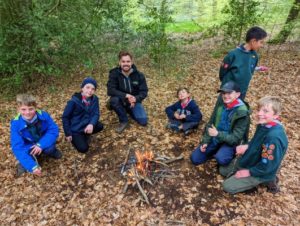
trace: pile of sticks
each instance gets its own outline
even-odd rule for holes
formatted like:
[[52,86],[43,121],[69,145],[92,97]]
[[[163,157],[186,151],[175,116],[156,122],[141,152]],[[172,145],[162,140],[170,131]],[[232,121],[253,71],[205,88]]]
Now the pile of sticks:
[[[183,160],[183,155],[173,158],[165,156],[158,156],[154,158],[150,159],[143,159],[142,162],[138,162],[138,158],[136,157],[136,153],[133,155],[131,155],[132,151],[133,150],[129,149],[126,156],[125,160],[121,168],[121,173],[126,180],[122,193],[126,193],[129,185],[133,187],[138,187],[143,199],[146,203],[150,205],[150,203],[147,194],[144,189],[142,185],[146,184],[150,184],[152,186],[156,184],[159,180],[163,180],[166,178],[176,178],[175,170],[171,170],[168,164],[172,163],[179,160]],[[144,167],[143,170],[139,169],[138,165],[142,165]]]

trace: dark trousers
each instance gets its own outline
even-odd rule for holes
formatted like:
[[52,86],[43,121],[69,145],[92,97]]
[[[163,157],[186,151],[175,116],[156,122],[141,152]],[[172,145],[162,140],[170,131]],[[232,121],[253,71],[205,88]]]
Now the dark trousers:
[[199,165],[204,163],[209,159],[213,158],[214,157],[219,165],[228,165],[234,157],[235,151],[235,147],[227,145],[228,144],[214,144],[214,142],[212,142],[208,144],[208,145],[205,152],[201,152],[200,147],[199,145],[193,152],[190,157],[191,160],[194,165]]
[[179,126],[182,125],[182,129],[184,132],[191,129],[197,128],[199,124],[199,122],[182,122],[182,120],[173,119],[169,119],[169,121],[170,125],[176,128],[177,127],[179,131]]
[[111,97],[110,100],[110,107],[115,111],[118,116],[120,123],[128,122],[127,112],[128,113],[129,113],[134,120],[138,123],[143,126],[146,126],[148,121],[147,114],[142,104],[137,102],[133,108],[130,108],[130,104],[127,103],[123,101],[124,100],[120,97]]
[[[89,147],[89,140],[91,135],[89,134],[84,133],[80,133],[78,134],[72,134],[72,143],[77,151],[82,152],[80,153],[85,153],[88,151]],[[98,133],[99,132],[103,130],[103,124],[100,122],[99,122],[94,126],[92,134]]]

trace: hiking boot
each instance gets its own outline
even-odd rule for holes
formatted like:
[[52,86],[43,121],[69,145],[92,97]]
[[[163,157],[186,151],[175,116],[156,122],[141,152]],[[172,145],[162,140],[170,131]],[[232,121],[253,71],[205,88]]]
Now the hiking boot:
[[267,192],[269,192],[275,194],[279,192],[280,192],[280,188],[278,182],[279,182],[279,178],[276,176],[275,180],[271,181],[266,184],[267,188]]
[[52,154],[49,156],[55,159],[61,159],[62,157],[62,152],[60,150],[56,149],[56,151]]
[[116,129],[117,134],[118,133],[121,133],[128,127],[129,123],[127,122],[122,122],[124,123],[120,123]]
[[19,162],[17,165],[17,172],[16,173],[17,177],[21,176],[22,174],[26,172],[26,170]]

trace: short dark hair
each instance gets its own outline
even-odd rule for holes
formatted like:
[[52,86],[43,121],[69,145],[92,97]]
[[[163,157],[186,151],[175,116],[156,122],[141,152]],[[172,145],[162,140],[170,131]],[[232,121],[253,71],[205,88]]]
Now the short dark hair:
[[118,55],[119,60],[122,60],[120,59],[124,56],[129,56],[132,60],[133,58],[132,54],[127,51],[120,51]]
[[259,27],[255,26],[253,27],[252,27],[247,31],[246,36],[246,42],[248,42],[253,39],[260,40],[261,40],[267,37],[267,35],[266,31]]
[[177,96],[178,98],[179,92],[184,90],[188,93],[190,93],[189,89],[185,87],[179,87],[177,90]]

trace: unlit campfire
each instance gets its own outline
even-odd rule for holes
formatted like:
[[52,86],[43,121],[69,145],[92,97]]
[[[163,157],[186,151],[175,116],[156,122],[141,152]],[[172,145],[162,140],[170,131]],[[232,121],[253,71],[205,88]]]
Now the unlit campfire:
[[168,164],[183,159],[183,155],[173,158],[165,156],[157,156],[155,157],[153,151],[144,151],[146,152],[138,151],[133,152],[129,149],[124,162],[121,168],[121,173],[126,180],[123,190],[125,194],[129,186],[138,187],[139,190],[142,196],[144,201],[148,204],[150,204],[147,194],[143,187],[147,184],[152,186],[156,184],[160,180],[167,178],[176,178],[175,170],[171,170]]

